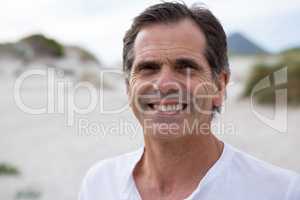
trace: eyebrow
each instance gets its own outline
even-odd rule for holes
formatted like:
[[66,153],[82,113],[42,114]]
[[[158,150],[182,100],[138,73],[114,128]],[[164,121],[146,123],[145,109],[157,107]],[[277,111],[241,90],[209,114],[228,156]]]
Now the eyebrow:
[[198,63],[198,62],[191,58],[179,58],[175,60],[175,66],[178,67],[176,66],[181,66],[185,65],[190,66],[193,68],[200,70],[203,70],[203,66],[199,64]]
[[143,69],[141,68],[147,67],[160,68],[163,64],[161,62],[153,60],[149,60],[147,61],[142,61],[136,64],[136,65],[135,69],[138,70]]
[[[203,66],[201,65],[196,61],[192,58],[176,58],[174,64],[175,67],[179,67],[184,65],[193,67],[194,68],[199,70],[203,70]],[[135,69],[136,70],[138,71],[139,70],[146,67],[159,68],[164,64],[160,61],[154,60],[147,60],[145,61],[141,61],[136,64]]]

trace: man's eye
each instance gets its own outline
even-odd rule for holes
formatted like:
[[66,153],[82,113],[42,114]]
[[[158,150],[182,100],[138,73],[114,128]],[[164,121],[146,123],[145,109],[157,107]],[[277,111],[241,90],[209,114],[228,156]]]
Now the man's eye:
[[185,64],[186,65],[181,65],[182,68],[193,68],[193,66]]
[[192,65],[187,64],[183,64],[179,66],[179,69],[183,70],[192,69],[196,69],[196,67]]
[[143,66],[138,68],[138,71],[153,71],[158,70],[158,67],[153,66],[149,65],[150,66]]

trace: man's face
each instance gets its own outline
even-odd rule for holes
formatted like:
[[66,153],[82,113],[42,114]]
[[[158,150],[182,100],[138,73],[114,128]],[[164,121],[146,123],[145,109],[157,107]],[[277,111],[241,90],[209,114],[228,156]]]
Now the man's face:
[[210,125],[212,108],[216,99],[220,98],[220,94],[212,77],[212,72],[208,63],[204,55],[206,44],[205,36],[191,20],[186,19],[179,22],[167,24],[156,24],[144,27],[137,35],[134,46],[134,53],[135,57],[129,77],[128,94],[132,109],[135,115],[143,127],[146,134],[151,134],[160,137],[179,137],[188,134],[195,134],[200,133],[200,129],[208,130]]

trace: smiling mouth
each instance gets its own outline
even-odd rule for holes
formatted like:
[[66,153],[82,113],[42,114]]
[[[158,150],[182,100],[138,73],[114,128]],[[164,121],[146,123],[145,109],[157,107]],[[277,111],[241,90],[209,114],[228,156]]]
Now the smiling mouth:
[[150,110],[157,111],[161,113],[176,113],[182,111],[184,111],[186,109],[187,105],[186,103],[180,103],[164,104],[159,104],[149,103],[151,104],[147,104]]

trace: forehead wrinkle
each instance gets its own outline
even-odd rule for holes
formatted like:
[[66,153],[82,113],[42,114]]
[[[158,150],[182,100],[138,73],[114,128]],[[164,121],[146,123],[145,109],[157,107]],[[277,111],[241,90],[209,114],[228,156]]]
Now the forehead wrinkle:
[[136,57],[135,61],[142,60],[150,60],[154,59],[160,61],[168,61],[167,63],[175,62],[177,58],[192,58],[202,64],[203,62],[206,63],[205,56],[201,53],[201,49],[197,52],[195,52],[195,50],[182,46],[176,46],[172,47],[168,46],[159,47],[155,46],[147,46],[149,47],[144,47],[136,56]]
[[169,51],[171,53],[188,54],[192,54],[193,56],[197,56],[202,57],[200,56],[204,53],[201,49],[197,50],[190,48],[189,48],[185,46],[181,46],[175,45],[177,46],[163,45],[149,45],[147,46],[140,49],[142,50],[136,51],[135,52],[136,56],[138,56],[146,54],[149,52],[154,54],[157,52],[155,51],[162,52],[167,52],[169,55]]
[[[173,45],[173,46],[169,44],[154,44],[150,45],[146,45],[139,50],[139,54],[141,54],[148,51],[173,51],[175,50],[182,51],[180,50],[187,51],[194,54],[203,53],[203,50],[200,49],[196,50],[192,48],[189,48],[185,45]],[[138,49],[137,47],[136,49]]]

